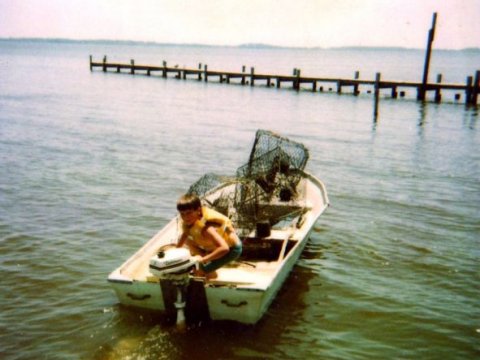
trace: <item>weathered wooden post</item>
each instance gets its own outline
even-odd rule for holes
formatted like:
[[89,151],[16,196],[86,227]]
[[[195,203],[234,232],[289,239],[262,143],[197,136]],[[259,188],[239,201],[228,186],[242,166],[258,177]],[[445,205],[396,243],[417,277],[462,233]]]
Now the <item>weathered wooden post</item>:
[[477,70],[475,76],[474,84],[473,85],[473,89],[471,97],[471,104],[473,105],[477,105],[478,95],[480,87],[480,70]]
[[89,58],[90,59],[89,62],[90,67],[90,71],[92,71],[93,67],[92,66],[92,55],[90,55]]
[[167,63],[164,59],[163,64],[162,77],[166,78],[167,76]]
[[208,82],[208,66],[206,63],[204,66],[204,81],[207,82]]
[[242,73],[241,84],[244,85],[245,85],[246,79],[245,81],[245,76],[242,74],[244,74],[246,70],[246,66],[244,64],[242,67]]
[[[442,87],[438,86],[435,91],[435,96],[434,100],[436,103],[440,103],[441,101],[442,96],[441,93],[441,88]],[[437,81],[436,79],[437,84],[441,84],[442,80],[442,74],[437,74]]]
[[198,81],[201,81],[202,79],[202,75],[201,71],[202,67],[202,63],[199,63],[198,68],[199,72],[198,73]]
[[132,75],[135,74],[135,70],[134,59],[131,59],[131,66],[130,70],[131,70],[130,72]]
[[472,76],[468,76],[466,81],[465,96],[465,104],[467,104],[467,105],[471,103],[472,88],[472,84],[473,80]]
[[254,81],[255,77],[254,72],[255,74],[255,68],[253,67],[251,67],[250,72],[250,86],[254,86]]
[[106,68],[107,56],[105,55],[103,59],[103,67],[102,65],[103,72],[106,72]]
[[418,90],[417,95],[417,100],[425,101],[425,95],[427,87],[428,76],[430,59],[431,55],[432,44],[434,40],[435,29],[437,16],[437,13],[434,13],[433,16],[431,29],[429,31],[427,45],[424,68],[422,83]]
[[[356,97],[357,96],[359,95],[359,87],[358,83],[355,83],[353,89],[353,93]],[[356,71],[354,75],[354,80],[358,80],[360,75],[360,72],[358,71]]]
[[296,69],[296,75],[295,73],[296,78],[294,83],[294,87],[296,91],[299,91],[300,89],[300,79],[301,71],[300,69]]
[[381,73],[376,73],[374,88],[374,117],[376,118],[378,114],[379,95],[380,91],[380,87]]
[[395,99],[398,97],[397,87],[396,86],[392,86],[391,91],[391,96],[394,100]]

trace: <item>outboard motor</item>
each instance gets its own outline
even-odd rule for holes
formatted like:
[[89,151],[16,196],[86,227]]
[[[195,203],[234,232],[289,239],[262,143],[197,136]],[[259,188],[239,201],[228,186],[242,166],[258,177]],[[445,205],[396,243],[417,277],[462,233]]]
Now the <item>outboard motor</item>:
[[191,256],[189,250],[184,248],[171,248],[160,252],[150,259],[149,267],[152,274],[162,279],[170,280],[175,285],[177,293],[176,301],[174,304],[177,311],[177,328],[181,329],[185,329],[185,312],[184,312],[186,304],[186,289],[189,282],[189,273],[196,265],[195,258]]
[[160,278],[170,278],[168,279],[177,278],[187,275],[192,269],[196,263],[194,259],[190,254],[189,250],[185,248],[171,248],[166,250],[160,251],[155,256],[150,259],[150,272],[154,275]]

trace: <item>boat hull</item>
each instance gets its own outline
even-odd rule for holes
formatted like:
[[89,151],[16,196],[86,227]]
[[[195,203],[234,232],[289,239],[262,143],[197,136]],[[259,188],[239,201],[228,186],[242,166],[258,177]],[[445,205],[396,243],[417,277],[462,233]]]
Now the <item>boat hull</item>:
[[[278,274],[275,281],[267,289],[260,289],[240,287],[212,286],[206,286],[205,290],[208,306],[210,318],[213,320],[231,320],[247,324],[254,324],[262,318],[285,281],[301,254],[307,241],[298,244],[298,248],[291,254]],[[161,311],[165,311],[166,307],[160,282],[126,281],[115,281],[112,276],[109,281],[117,296],[122,305]]]
[[[285,230],[273,231],[269,238],[261,239],[262,244],[276,243],[281,252],[286,252],[278,258],[255,262],[253,267],[248,267],[249,260],[239,268],[226,268],[219,269],[219,279],[204,282],[201,288],[207,305],[208,317],[213,320],[232,320],[247,324],[254,324],[260,320],[267,310],[290,273],[295,264],[301,255],[316,221],[329,205],[329,201],[323,183],[311,175],[307,174],[308,195],[312,198],[312,204],[297,222],[296,225]],[[108,280],[122,305],[161,311],[165,311],[172,307],[165,289],[160,280],[148,272],[148,261],[158,250],[162,246],[175,243],[180,230],[178,220],[173,218],[166,226],[128,260],[109,275]],[[197,297],[187,298],[187,302],[195,302]]]

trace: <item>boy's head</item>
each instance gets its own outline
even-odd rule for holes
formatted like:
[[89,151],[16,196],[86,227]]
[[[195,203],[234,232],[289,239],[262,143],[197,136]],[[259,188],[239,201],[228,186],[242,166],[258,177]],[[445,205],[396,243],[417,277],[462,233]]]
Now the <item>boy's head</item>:
[[202,218],[201,202],[198,196],[194,195],[186,194],[181,197],[177,202],[177,209],[180,213],[181,219],[182,217],[183,222],[189,226],[193,225],[196,221]]
[[178,199],[177,204],[177,210],[180,212],[190,210],[196,210],[201,207],[201,202],[198,196],[194,194],[185,194]]

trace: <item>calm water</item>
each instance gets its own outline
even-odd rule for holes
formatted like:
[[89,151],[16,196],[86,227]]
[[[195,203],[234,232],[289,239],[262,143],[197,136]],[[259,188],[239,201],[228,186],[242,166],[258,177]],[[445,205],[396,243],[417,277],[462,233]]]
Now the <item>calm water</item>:
[[[423,63],[423,51],[283,50],[48,43],[0,41],[0,350],[2,359],[253,359],[304,358],[344,359],[427,358],[465,359],[480,357],[479,263],[480,255],[480,146],[478,108],[466,108],[445,94],[448,104],[419,103],[409,100],[381,99],[379,117],[374,121],[371,95],[336,95],[221,84],[88,71],[88,55],[100,60],[106,53],[112,61],[160,64],[164,60],[173,65],[196,67],[200,61],[211,69],[240,70],[243,64],[265,73],[290,73],[295,66],[305,75],[350,77],[359,69],[362,78],[372,78],[378,70],[385,79],[420,80]],[[332,205],[317,224],[302,257],[263,320],[253,327],[230,323],[210,323],[179,335],[160,315],[122,308],[105,280],[108,273],[124,261],[175,214],[174,201],[206,170],[227,175],[246,162],[257,128],[271,129],[308,145],[311,156],[308,169],[326,183]],[[443,73],[445,82],[464,82],[480,65],[480,53],[438,52],[433,54],[431,74]]]

